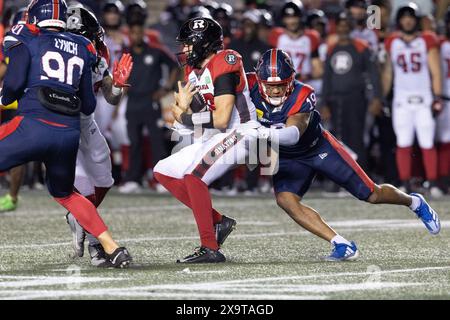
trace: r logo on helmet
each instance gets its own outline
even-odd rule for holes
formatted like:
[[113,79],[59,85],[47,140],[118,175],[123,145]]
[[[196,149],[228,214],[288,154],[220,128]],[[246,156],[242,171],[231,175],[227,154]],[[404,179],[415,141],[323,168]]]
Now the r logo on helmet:
[[206,29],[206,21],[202,19],[197,19],[199,20],[193,20],[191,23],[191,27],[190,25],[191,30],[196,31],[202,31]]
[[228,64],[232,65],[236,64],[237,60],[237,59],[236,55],[235,55],[231,53],[230,53],[226,55],[225,59]]

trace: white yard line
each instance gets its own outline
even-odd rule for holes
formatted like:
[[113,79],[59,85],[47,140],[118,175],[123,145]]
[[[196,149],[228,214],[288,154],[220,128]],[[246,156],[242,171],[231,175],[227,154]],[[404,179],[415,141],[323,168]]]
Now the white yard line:
[[[213,282],[205,284],[206,286],[214,285],[231,284],[242,284],[264,282],[282,281],[289,280],[297,280],[316,279],[334,277],[357,276],[378,275],[400,273],[409,273],[431,271],[437,271],[450,270],[450,266],[448,267],[430,267],[416,268],[402,269],[384,270],[376,271],[354,272],[348,272],[327,274],[307,275],[296,276],[276,277],[257,278],[249,279],[234,280]],[[202,286],[205,285],[201,283],[197,286]]]
[[[123,278],[110,278],[73,276],[63,277],[47,277],[43,276],[31,277],[16,276],[17,279],[31,279],[23,281],[19,280],[15,281],[0,282],[0,288],[17,288],[13,290],[0,290],[0,299],[20,299],[53,298],[100,296],[107,297],[178,298],[182,299],[189,298],[224,299],[323,299],[327,296],[317,295],[298,295],[298,293],[331,293],[349,291],[382,290],[427,285],[425,283],[385,282],[381,281],[375,282],[364,282],[339,284],[309,284],[305,285],[292,283],[293,280],[316,279],[334,277],[357,276],[381,274],[408,273],[449,270],[450,267],[425,267],[417,268],[386,270],[371,272],[351,272],[298,276],[274,277],[195,283],[188,283],[153,285],[118,288],[104,288],[92,289],[84,288],[77,290],[70,289],[64,290],[17,290],[19,288],[40,285],[70,285],[109,280],[114,281],[127,280]],[[13,279],[15,276],[1,276],[5,279]],[[279,283],[281,281],[291,281],[287,284]],[[278,284],[269,284],[276,281]],[[42,280],[47,278],[47,282]]]
[[320,295],[290,295],[246,294],[205,293],[181,293],[169,292],[165,293],[159,292],[131,291],[126,288],[111,288],[109,289],[96,289],[70,290],[54,290],[0,291],[0,300],[16,300],[39,299],[48,298],[52,299],[74,297],[118,297],[141,298],[158,298],[193,299],[209,299],[252,300],[322,300],[328,297]]

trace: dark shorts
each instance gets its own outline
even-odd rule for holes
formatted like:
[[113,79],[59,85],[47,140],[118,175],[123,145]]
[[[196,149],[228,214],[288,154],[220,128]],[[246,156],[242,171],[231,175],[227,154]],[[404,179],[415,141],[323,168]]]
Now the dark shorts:
[[73,191],[75,172],[76,158],[78,149],[80,133],[79,130],[55,124],[45,122],[27,117],[17,116],[7,123],[0,126],[0,171],[5,171],[22,164],[32,161],[38,161],[43,162],[46,167],[46,181],[50,194],[55,197],[65,197],[70,195]]
[[323,131],[323,136],[319,138],[317,145],[307,153],[296,158],[292,159],[284,158],[280,156],[279,163],[279,169],[277,173],[273,178],[273,182],[275,193],[286,192],[294,193],[302,197],[308,190],[316,174],[320,173],[344,188],[354,196],[361,200],[366,200],[370,196],[374,189],[374,183],[366,174],[335,137],[327,131]]

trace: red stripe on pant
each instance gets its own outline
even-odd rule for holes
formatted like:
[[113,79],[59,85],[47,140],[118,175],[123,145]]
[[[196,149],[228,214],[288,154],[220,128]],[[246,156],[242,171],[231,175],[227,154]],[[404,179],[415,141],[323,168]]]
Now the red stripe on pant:
[[0,140],[2,140],[4,139],[13,133],[19,126],[23,119],[23,116],[16,116],[10,121],[0,126]]
[[358,164],[344,148],[340,142],[330,133],[327,131],[323,131],[323,136],[333,147],[344,160],[355,172],[360,177],[363,182],[370,190],[372,193],[374,190],[374,183],[367,175],[364,171]]
[[[243,136],[233,131],[220,142],[218,143],[209,150],[202,159],[200,163],[196,166],[192,172],[192,176],[193,175],[201,179],[216,161],[218,161],[221,157],[241,140]],[[215,152],[216,149],[224,150],[217,154]],[[225,144],[233,138],[232,144]]]

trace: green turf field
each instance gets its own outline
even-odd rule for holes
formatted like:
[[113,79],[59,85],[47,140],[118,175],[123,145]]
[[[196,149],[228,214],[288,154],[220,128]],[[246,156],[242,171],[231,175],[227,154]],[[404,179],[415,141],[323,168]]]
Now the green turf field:
[[351,199],[331,199],[309,196],[305,202],[316,208],[331,225],[344,236],[358,243],[361,255],[358,261],[341,263],[322,262],[320,258],[330,253],[331,245],[303,231],[278,208],[270,195],[258,198],[214,198],[215,208],[238,219],[238,228],[228,239],[224,247],[227,263],[216,265],[176,265],[176,259],[191,253],[198,244],[196,227],[191,212],[170,197],[151,195],[121,196],[113,193],[105,200],[101,211],[115,238],[128,248],[135,258],[134,266],[127,270],[104,270],[91,267],[86,257],[74,260],[69,257],[71,251],[69,229],[64,218],[65,213],[46,193],[24,192],[17,212],[0,214],[0,299],[230,299],[450,299],[450,198],[431,202],[440,214],[443,228],[439,236],[431,236],[408,209],[394,206],[373,206]]

